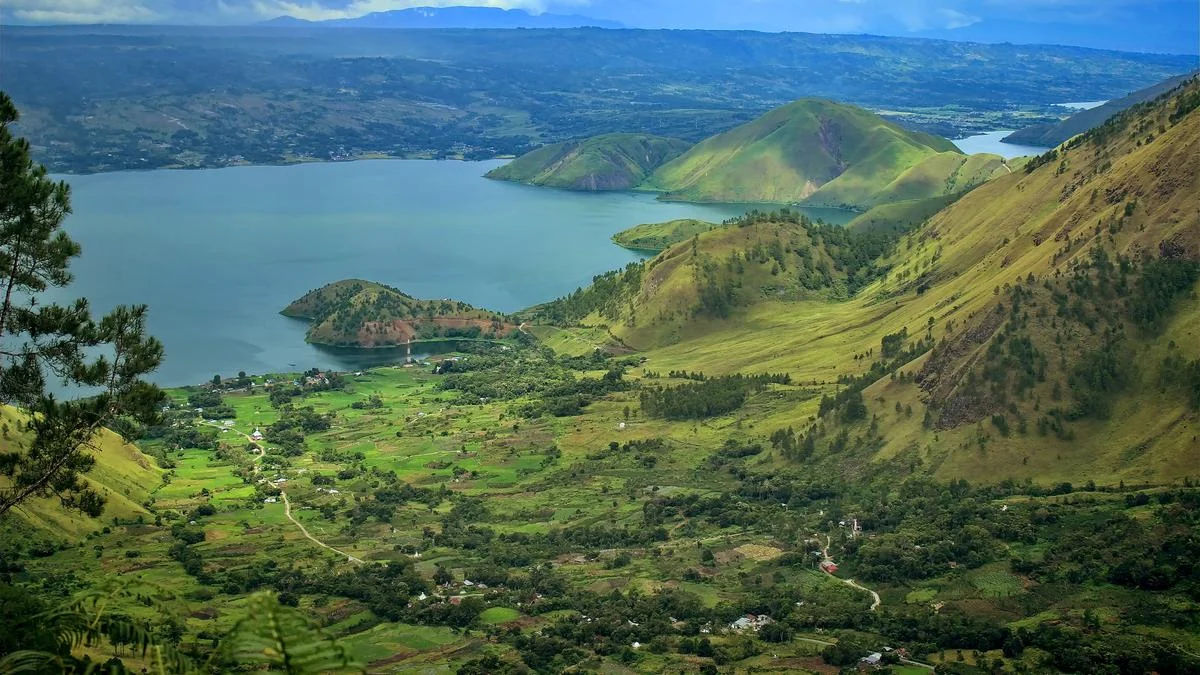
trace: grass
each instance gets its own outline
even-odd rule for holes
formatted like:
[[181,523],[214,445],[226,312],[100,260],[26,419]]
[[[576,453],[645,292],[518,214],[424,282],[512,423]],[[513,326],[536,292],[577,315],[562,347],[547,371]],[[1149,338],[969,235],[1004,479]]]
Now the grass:
[[684,141],[645,134],[614,133],[589,138],[582,141],[571,141],[544,146],[489,172],[488,177],[550,187],[586,190],[612,190],[631,189],[639,185],[661,164],[678,156],[688,149],[690,144]]
[[980,572],[971,577],[971,584],[986,598],[1006,598],[1020,592],[1023,587],[1020,579],[1010,574],[1001,571]]
[[490,607],[483,612],[480,616],[480,620],[486,624],[501,624],[510,622],[516,620],[521,616],[519,611],[511,608],[501,607]]
[[[697,201],[763,202],[790,203],[802,201],[814,206],[863,207],[885,201],[933,196],[942,189],[924,194],[897,191],[897,196],[889,197],[890,183],[923,160],[941,153],[958,153],[953,145],[943,139],[904,130],[864,110],[814,99],[805,99],[774,110],[749,123],[701,142],[688,152],[657,170],[644,187],[667,192],[673,197]],[[824,130],[831,124],[839,125],[839,139],[827,142]]]
[[659,252],[677,243],[689,240],[695,235],[712,230],[720,226],[714,223],[693,219],[679,219],[661,223],[641,224],[617,233],[611,238],[615,243],[626,248],[641,251]]

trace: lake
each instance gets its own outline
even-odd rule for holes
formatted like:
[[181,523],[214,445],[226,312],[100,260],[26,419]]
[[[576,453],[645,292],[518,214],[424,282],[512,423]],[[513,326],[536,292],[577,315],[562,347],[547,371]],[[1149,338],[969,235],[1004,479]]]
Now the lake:
[[1028,155],[1039,155],[1045,153],[1047,148],[1006,143],[1000,141],[1013,132],[1009,130],[999,130],[953,140],[952,141],[959,149],[968,154],[985,153],[997,154],[1007,159]]
[[[486,180],[481,175],[503,162],[381,160],[186,171],[163,170],[60,177],[71,183],[74,212],[65,227],[84,249],[72,266],[76,279],[72,288],[54,294],[58,300],[85,294],[99,313],[117,304],[149,304],[151,333],[164,342],[167,358],[152,379],[165,387],[198,383],[220,374],[280,372],[315,367],[351,370],[395,355],[318,348],[303,342],[307,324],[277,314],[283,307],[307,291],[352,276],[389,284],[419,298],[453,298],[507,313],[562,295],[588,283],[594,275],[626,265],[641,256],[610,243],[611,234],[637,224],[685,217],[719,221],[745,213],[749,205],[706,205],[656,201],[652,194],[571,192]],[[811,214],[831,221],[849,214],[826,210]]]

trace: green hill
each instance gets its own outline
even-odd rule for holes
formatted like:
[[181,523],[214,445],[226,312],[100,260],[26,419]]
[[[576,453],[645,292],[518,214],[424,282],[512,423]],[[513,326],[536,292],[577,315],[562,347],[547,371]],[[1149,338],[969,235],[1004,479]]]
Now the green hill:
[[528,153],[487,173],[488,178],[526,183],[533,185],[579,190],[629,190],[642,183],[657,167],[683,153],[691,145],[685,141],[646,134],[630,134],[617,133],[598,136],[579,141],[569,141],[548,145]]
[[[63,509],[57,499],[31,499],[12,511],[14,518],[0,519],[0,531],[4,531],[4,537],[22,537],[29,540],[76,540],[100,529],[114,518],[130,521],[140,518],[148,522],[153,520],[153,515],[145,506],[153,491],[161,484],[163,472],[153,460],[109,430],[102,430],[94,443],[95,465],[83,478],[107,500],[102,518],[92,518],[77,511]],[[15,408],[3,405],[0,409],[0,425],[4,430],[0,445],[0,452],[19,452],[29,444],[30,436],[22,430],[26,415]],[[7,479],[0,474],[0,487],[8,487]]]
[[1078,139],[972,191],[930,216],[938,202],[909,202],[870,212],[848,230],[823,229],[791,214],[760,215],[671,247],[649,262],[598,278],[594,286],[537,309],[544,319],[604,327],[627,346],[644,351],[657,370],[712,373],[790,373],[794,380],[815,383],[829,399],[788,413],[794,419],[816,414],[821,421],[811,429],[816,449],[832,444],[846,407],[861,393],[868,416],[877,418],[872,454],[881,459],[910,451],[940,476],[1114,481],[1178,479],[1193,470],[1188,451],[1199,428],[1194,410],[1200,389],[1200,304],[1195,293],[1200,257],[1200,203],[1200,85],[1192,84],[1183,94],[1130,110]]
[[368,281],[350,279],[332,283],[306,294],[280,312],[289,317],[308,320],[312,324],[306,336],[307,341],[319,344],[366,347],[399,345],[422,339],[496,337],[504,336],[516,328],[501,315],[474,307],[455,300],[419,300],[391,287]]
[[695,219],[678,219],[663,223],[641,224],[614,234],[612,240],[620,246],[635,250],[659,252],[675,244],[689,239],[698,234],[720,227],[720,225]]
[[1110,101],[1095,108],[1080,111],[1055,124],[1040,124],[1021,129],[1005,137],[1003,142],[1046,147],[1055,147],[1073,137],[1097,126],[1113,116],[1139,103],[1150,101],[1180,86],[1197,75],[1193,73],[1173,77],[1151,86],[1131,93],[1121,98]]
[[1002,170],[1003,160],[997,156],[965,157],[949,140],[903,129],[864,109],[818,99],[803,99],[774,110],[749,123],[703,141],[684,154],[660,167],[642,187],[665,192],[665,198],[691,201],[803,203],[816,206],[864,208],[886,202],[929,197],[966,190]]

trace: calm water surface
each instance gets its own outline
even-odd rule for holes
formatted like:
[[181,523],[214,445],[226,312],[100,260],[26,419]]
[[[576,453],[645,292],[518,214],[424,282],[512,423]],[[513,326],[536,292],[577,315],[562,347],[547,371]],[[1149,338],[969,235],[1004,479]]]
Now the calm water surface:
[[[379,361],[384,355],[319,349],[304,342],[306,323],[281,317],[277,312],[306,291],[343,278],[355,277],[387,283],[419,298],[454,298],[506,313],[551,299],[587,284],[593,276],[639,258],[608,240],[613,233],[636,224],[684,217],[720,221],[747,211],[747,205],[704,205],[658,202],[649,194],[568,192],[486,180],[481,175],[502,162],[445,162],[390,160],[188,171],[127,172],[65,177],[72,186],[74,212],[66,226],[85,253],[72,265],[77,283],[59,298],[87,295],[98,312],[122,303],[145,303],[151,307],[150,330],[165,343],[167,357],[154,380],[168,386],[197,383],[219,374],[274,372],[313,367],[352,368]],[[837,211],[814,214],[836,220]]]
[[1016,157],[1028,155],[1039,155],[1046,152],[1047,148],[1006,143],[1000,140],[1013,132],[1009,130],[999,130],[953,140],[952,142],[961,150],[967,154],[986,153],[996,154],[1009,159]]

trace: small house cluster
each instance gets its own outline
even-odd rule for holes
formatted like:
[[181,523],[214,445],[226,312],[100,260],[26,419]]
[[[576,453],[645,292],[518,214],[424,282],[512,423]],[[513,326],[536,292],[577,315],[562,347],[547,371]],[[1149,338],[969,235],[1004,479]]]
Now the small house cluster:
[[749,630],[758,631],[763,627],[774,621],[767,615],[760,615],[748,614],[729,624],[729,629],[735,631],[742,631]]

